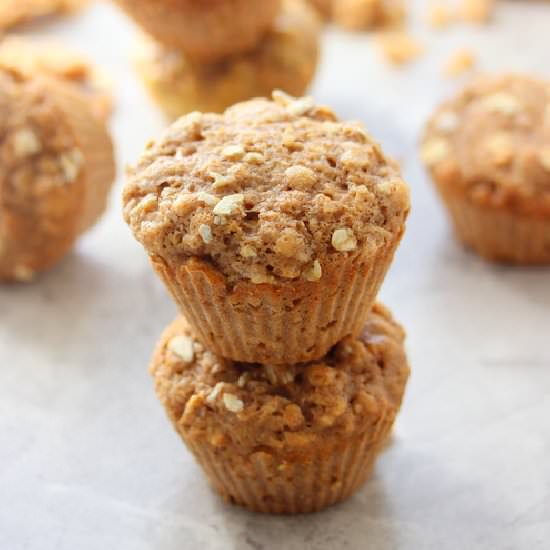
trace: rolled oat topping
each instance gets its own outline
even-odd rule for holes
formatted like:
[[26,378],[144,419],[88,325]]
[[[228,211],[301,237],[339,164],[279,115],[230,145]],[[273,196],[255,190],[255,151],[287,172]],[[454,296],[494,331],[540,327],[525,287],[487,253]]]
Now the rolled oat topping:
[[[137,238],[149,252],[167,258],[174,256],[203,258],[215,265],[231,281],[248,280],[257,284],[299,278],[313,283],[322,277],[323,265],[341,253],[356,253],[383,245],[393,235],[401,230],[409,208],[408,190],[395,163],[384,155],[379,146],[358,123],[339,122],[329,108],[317,106],[310,98],[297,99],[276,91],[273,101],[259,99],[235,105],[222,115],[194,113],[178,120],[158,140],[151,143],[129,175],[124,192],[124,216]],[[146,212],[141,206],[143,199],[151,194],[157,198],[156,206]]]

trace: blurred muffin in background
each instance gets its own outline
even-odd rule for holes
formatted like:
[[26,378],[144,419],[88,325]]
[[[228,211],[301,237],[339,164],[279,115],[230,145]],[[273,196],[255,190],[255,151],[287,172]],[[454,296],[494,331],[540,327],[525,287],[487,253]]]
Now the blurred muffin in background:
[[311,8],[302,0],[284,0],[282,9],[267,32],[256,46],[247,52],[225,57],[216,62],[206,63],[190,59],[182,50],[171,48],[146,36],[142,37],[136,56],[136,68],[151,95],[169,117],[173,118],[195,110],[203,112],[221,112],[234,103],[260,96],[269,96],[274,89],[281,89],[293,95],[302,96],[314,77],[319,55],[320,27],[318,18]]
[[65,79],[38,70],[33,76],[24,69],[20,71],[9,63],[4,64],[0,59],[0,131],[2,138],[0,145],[0,281],[29,281],[38,273],[54,265],[71,249],[78,236],[95,223],[106,207],[107,198],[115,173],[112,143],[103,120],[97,116],[89,94]]
[[91,65],[84,57],[70,51],[61,44],[51,42],[33,41],[25,38],[14,36],[9,36],[0,41],[0,65],[5,68],[12,68],[29,76],[40,73],[47,76],[59,78],[77,87],[79,92],[89,99],[90,105],[97,116],[103,120],[107,120],[112,111],[113,105],[110,82],[104,73],[96,67]]
[[317,511],[349,497],[365,483],[381,450],[384,446],[401,405],[409,373],[404,346],[404,331],[383,305],[375,304],[360,335],[355,338],[349,336],[334,346],[326,356],[313,363],[278,367],[234,362],[215,355],[197,341],[185,319],[181,317],[171,324],[160,339],[150,370],[155,380],[156,392],[176,430],[203,469],[214,489],[228,501],[258,512],[285,514],[307,513]]
[[0,5],[0,30],[10,29],[17,26],[39,18],[59,14],[65,14],[77,10],[86,4],[89,0],[1,0]]
[[254,48],[271,26],[281,6],[281,0],[115,0],[119,5],[149,34],[162,44],[183,52],[186,58],[208,62],[241,53]]
[[337,25],[345,29],[354,31],[367,30],[398,26],[403,23],[406,15],[405,0],[308,0],[325,19],[331,20]]
[[451,216],[456,234],[461,241],[488,259],[523,264],[550,264],[550,83],[526,75],[482,76],[467,86],[454,98],[444,103],[428,122],[422,142],[421,155],[432,176],[437,190]]

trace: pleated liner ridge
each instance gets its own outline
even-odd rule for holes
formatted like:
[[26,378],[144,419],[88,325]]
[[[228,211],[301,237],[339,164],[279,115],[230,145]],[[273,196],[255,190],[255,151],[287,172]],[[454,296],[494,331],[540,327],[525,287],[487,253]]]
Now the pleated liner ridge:
[[296,281],[280,284],[253,284],[249,282],[240,282],[231,289],[226,285],[225,278],[216,268],[205,261],[194,258],[168,261],[158,256],[151,256],[153,266],[162,279],[203,344],[214,353],[236,361],[278,365],[300,363],[320,359],[339,341],[347,335],[358,335],[363,328],[368,314],[393,258],[395,250],[401,238],[402,232],[374,252],[365,252],[349,256],[343,255],[338,263],[323,267],[323,276],[319,282]]
[[522,264],[545,264],[550,263],[550,218],[523,215],[509,210],[480,206],[453,194],[441,192],[442,197],[451,214],[457,236],[466,244],[471,247],[484,257],[494,260],[499,260]]
[[372,430],[353,436],[347,441],[338,440],[329,449],[325,448],[310,461],[289,461],[278,459],[265,452],[254,453],[249,457],[231,453],[231,448],[219,449],[206,442],[188,441],[184,440],[205,472],[213,488],[227,501],[244,507],[255,512],[278,514],[295,514],[316,512],[349,498],[366,482],[373,468],[376,458],[384,446],[395,419],[395,413],[382,418]]

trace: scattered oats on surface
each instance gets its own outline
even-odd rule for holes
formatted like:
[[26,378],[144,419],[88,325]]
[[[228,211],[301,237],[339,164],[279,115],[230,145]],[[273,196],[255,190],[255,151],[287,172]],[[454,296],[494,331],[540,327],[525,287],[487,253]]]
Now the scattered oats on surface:
[[494,10],[494,0],[462,0],[459,9],[459,14],[464,21],[476,23],[485,23],[489,21],[493,14]]
[[274,282],[275,280],[273,276],[272,275],[260,274],[255,273],[251,275],[250,281],[254,284],[270,284]]
[[351,169],[361,168],[365,168],[369,166],[370,162],[368,151],[365,147],[359,147],[355,146],[355,147],[348,149],[341,155],[340,160],[344,167]]
[[456,77],[472,69],[475,64],[475,58],[472,52],[467,49],[463,49],[454,53],[452,57],[447,62],[444,67],[444,75],[450,77]]
[[173,337],[168,344],[168,349],[186,363],[191,363],[194,359],[194,351],[193,340],[186,336],[181,335]]
[[240,255],[245,258],[249,258],[256,257],[257,253],[255,249],[250,245],[242,245],[240,249]]
[[448,158],[450,151],[449,143],[444,139],[438,138],[434,138],[423,144],[421,150],[421,155],[422,159],[428,166],[432,166]]
[[353,232],[350,228],[343,228],[335,230],[332,236],[332,245],[337,251],[341,252],[354,251],[357,247],[357,241],[355,236]]
[[497,92],[481,99],[480,98],[480,103],[483,109],[507,115],[514,115],[522,111],[522,105],[518,98],[509,93],[503,92]]
[[297,190],[309,190],[316,184],[316,176],[312,170],[302,165],[295,165],[286,169],[285,175],[288,185]]
[[312,265],[305,273],[305,278],[310,282],[316,282],[320,280],[322,276],[322,267],[319,260],[315,260]]
[[459,118],[457,114],[453,111],[446,110],[438,114],[434,122],[434,126],[438,131],[446,134],[450,133],[454,131],[458,128],[459,124]]
[[66,183],[71,183],[76,180],[81,170],[82,165],[83,161],[82,155],[79,150],[75,149],[63,154],[59,157],[59,161],[61,165],[63,172]]
[[218,382],[210,392],[206,400],[207,403],[214,403],[218,395],[222,392],[225,385],[225,383],[223,382]]
[[220,216],[231,215],[241,210],[243,206],[244,202],[244,195],[239,193],[235,194],[224,196],[219,203],[217,203],[213,210],[214,215]]
[[249,152],[251,153],[247,153],[243,158],[243,161],[252,164],[258,165],[263,164],[265,160],[264,156],[260,153],[254,152]]
[[201,224],[199,227],[199,233],[202,239],[205,244],[209,244],[213,239],[212,231],[210,226],[205,224]]
[[308,113],[315,105],[313,98],[309,97],[305,97],[303,98],[297,99],[291,103],[287,106],[287,110],[291,115],[298,116],[302,116]]
[[241,388],[245,387],[248,382],[250,378],[250,373],[248,372],[244,372],[244,373],[240,375],[237,382],[237,386]]
[[390,31],[379,34],[378,39],[378,44],[385,59],[389,62],[395,65],[402,65],[411,62],[422,54],[424,48],[420,42],[404,31]]
[[42,149],[41,141],[33,130],[29,128],[22,128],[15,133],[13,137],[14,151],[17,156],[22,157],[30,156],[39,153]]
[[217,190],[233,185],[235,181],[232,176],[227,176],[214,172],[209,175],[214,179],[212,186],[213,189]]
[[236,414],[242,412],[244,408],[244,405],[243,401],[233,394],[229,393],[224,393],[223,397],[223,401],[226,408],[231,412]]
[[222,151],[222,155],[225,159],[230,160],[240,160],[246,153],[244,148],[240,145],[227,145]]
[[430,6],[427,19],[430,26],[435,29],[440,29],[448,26],[454,19],[454,17],[449,6],[446,3],[432,3]]
[[220,200],[215,196],[209,193],[203,192],[198,192],[196,195],[197,200],[209,206],[213,206],[217,204]]
[[514,153],[514,144],[510,135],[504,132],[500,132],[492,135],[487,139],[486,148],[491,157],[492,161],[497,165],[503,165],[508,164],[512,161]]

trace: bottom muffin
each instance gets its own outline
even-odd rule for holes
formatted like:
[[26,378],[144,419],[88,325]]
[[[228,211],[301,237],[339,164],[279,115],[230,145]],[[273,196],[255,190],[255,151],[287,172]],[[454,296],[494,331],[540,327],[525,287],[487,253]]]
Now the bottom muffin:
[[150,94],[168,116],[174,118],[192,111],[211,112],[221,112],[234,103],[261,96],[270,96],[274,89],[280,89],[292,95],[299,96],[303,95],[314,76],[318,60],[320,23],[314,10],[302,0],[284,0],[282,11],[256,48],[244,53],[226,57],[217,62],[207,63],[191,60],[181,51],[164,45],[144,35],[135,57],[136,68]]
[[185,319],[180,317],[170,325],[160,340],[151,365],[157,393],[177,431],[202,467],[215,490],[228,501],[258,512],[292,514],[317,511],[351,496],[367,479],[377,456],[384,444],[400,407],[409,373],[404,346],[405,333],[384,306],[376,304],[359,339],[345,338],[321,360],[307,364],[279,367],[238,363],[213,355],[195,340]]

